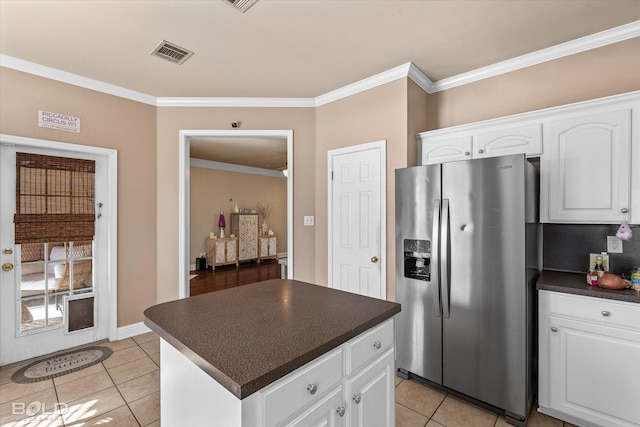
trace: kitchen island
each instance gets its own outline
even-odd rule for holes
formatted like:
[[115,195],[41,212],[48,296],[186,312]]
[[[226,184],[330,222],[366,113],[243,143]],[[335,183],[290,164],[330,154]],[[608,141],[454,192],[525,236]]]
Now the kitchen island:
[[266,281],[157,305],[146,310],[144,323],[161,337],[161,421],[163,425],[216,426],[238,426],[306,425],[322,419],[342,425],[354,425],[366,420],[363,425],[394,426],[394,331],[393,316],[401,311],[398,304],[293,280],[278,279]]

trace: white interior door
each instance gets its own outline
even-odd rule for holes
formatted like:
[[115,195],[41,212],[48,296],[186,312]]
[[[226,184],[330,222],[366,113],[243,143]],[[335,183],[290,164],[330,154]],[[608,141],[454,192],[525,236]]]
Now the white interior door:
[[334,288],[377,298],[386,299],[386,263],[385,190],[386,184],[385,173],[386,157],[385,152],[386,140],[328,151],[329,179],[329,286]]
[[15,237],[14,215],[16,211],[16,151],[52,156],[88,159],[96,162],[94,186],[96,204],[102,203],[107,192],[108,159],[100,156],[0,144],[0,260],[2,267],[0,274],[0,365],[12,363],[104,339],[109,336],[110,318],[110,305],[107,261],[106,214],[109,210],[96,208],[96,213],[102,212],[101,217],[96,219],[94,241],[56,241],[16,244]]

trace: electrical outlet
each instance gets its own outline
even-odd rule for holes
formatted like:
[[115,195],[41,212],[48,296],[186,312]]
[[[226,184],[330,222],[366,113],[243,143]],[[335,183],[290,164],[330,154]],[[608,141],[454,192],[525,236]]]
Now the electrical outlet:
[[307,226],[313,226],[314,224],[314,216],[304,216],[304,225]]
[[622,240],[621,240],[615,236],[607,236],[607,252],[612,253],[623,253],[623,247]]

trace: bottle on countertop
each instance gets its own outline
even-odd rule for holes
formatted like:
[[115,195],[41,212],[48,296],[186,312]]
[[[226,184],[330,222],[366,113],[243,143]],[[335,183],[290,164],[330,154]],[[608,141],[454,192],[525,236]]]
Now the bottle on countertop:
[[594,270],[596,271],[598,278],[603,276],[605,272],[604,263],[603,265],[604,258],[605,257],[601,255],[597,255],[595,258],[595,263]]
[[631,284],[636,290],[640,285],[640,267],[634,267],[631,274]]

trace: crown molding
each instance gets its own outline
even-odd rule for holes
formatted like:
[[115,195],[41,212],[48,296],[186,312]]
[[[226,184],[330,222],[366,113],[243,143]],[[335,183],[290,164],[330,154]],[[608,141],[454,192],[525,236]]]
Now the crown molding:
[[254,167],[207,160],[195,158],[190,158],[189,162],[191,167],[196,167],[231,172],[250,174],[283,179],[286,179],[282,171],[278,171]]
[[156,105],[156,97],[132,90],[75,74],[49,67],[6,55],[0,53],[0,66],[16,70],[46,78],[115,96],[150,105]]
[[412,63],[410,62],[404,64],[353,83],[319,96],[315,97],[315,106],[321,106],[337,100],[345,98],[356,94],[408,76]]
[[156,104],[159,107],[262,107],[303,108],[316,106],[314,98],[250,98],[238,97],[234,98],[212,97],[158,97]]
[[434,83],[429,94],[449,89],[535,65],[608,45],[640,36],[640,21],[635,21],[630,23],[544,49],[473,70],[469,72],[443,79]]
[[627,24],[504,61],[433,82],[414,64],[410,62],[353,83],[314,98],[261,98],[173,97],[157,97],[20,59],[0,53],[0,67],[5,67],[108,94],[159,107],[260,107],[301,108],[318,107],[382,85],[403,78],[409,78],[427,93],[431,94],[553,60],[640,36],[640,20]]

